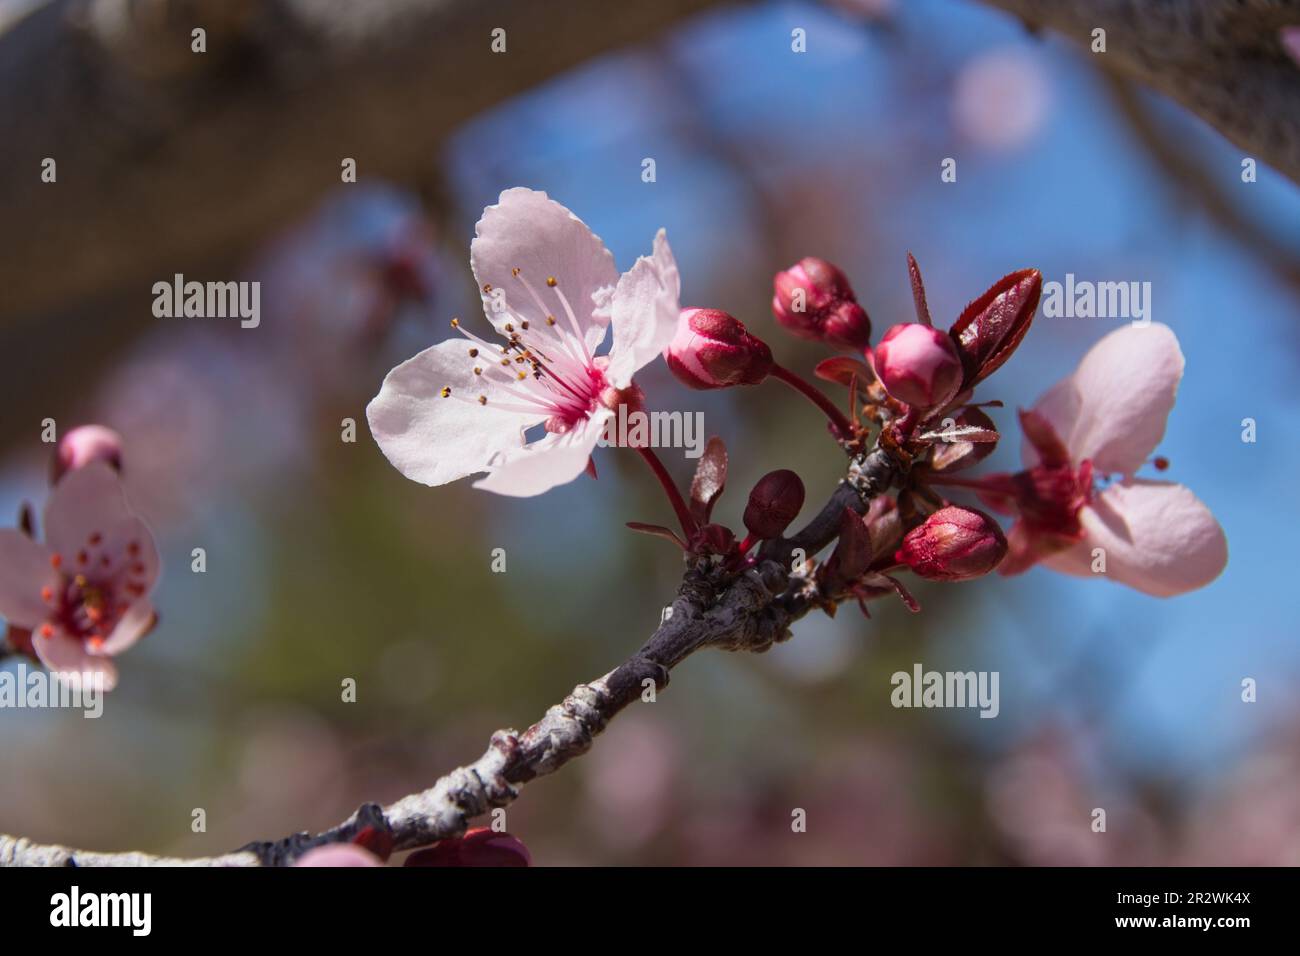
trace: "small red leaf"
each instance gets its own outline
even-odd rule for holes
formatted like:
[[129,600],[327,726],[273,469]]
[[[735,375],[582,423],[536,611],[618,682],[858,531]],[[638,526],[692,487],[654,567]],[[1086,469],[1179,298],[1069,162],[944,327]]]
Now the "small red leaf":
[[1014,351],[1028,330],[1039,302],[1042,287],[1041,274],[1037,269],[1026,269],[1008,274],[969,304],[951,328],[950,333],[961,355],[966,374],[962,388],[970,388],[997,370]]
[[931,453],[930,467],[933,471],[949,473],[972,466],[992,453],[1000,436],[993,421],[981,409],[970,407],[964,409],[955,417],[952,437],[946,440],[943,436],[945,429],[940,428]]
[[874,373],[863,361],[847,356],[837,356],[820,361],[814,369],[814,375],[821,379],[843,385],[847,387],[851,385],[855,377],[863,384],[868,384],[876,379]]
[[721,438],[714,436],[709,439],[697,466],[690,489],[690,512],[700,524],[708,523],[714,505],[725,489],[727,473],[727,454],[725,444]]
[[870,566],[873,554],[870,532],[862,516],[848,507],[841,514],[839,538],[835,548],[827,562],[819,571],[819,583],[832,593],[841,590],[862,576]]
[[688,550],[686,543],[672,530],[663,526],[639,522],[627,522],[625,526],[636,532],[655,536],[671,540],[684,551]]
[[910,280],[918,322],[926,326],[933,325],[927,302],[919,266],[910,250],[907,255]]

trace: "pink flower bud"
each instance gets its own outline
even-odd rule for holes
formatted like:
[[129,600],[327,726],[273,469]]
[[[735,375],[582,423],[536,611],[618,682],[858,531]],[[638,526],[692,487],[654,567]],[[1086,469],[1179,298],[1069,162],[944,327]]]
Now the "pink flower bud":
[[950,505],[934,513],[905,536],[895,558],[921,577],[933,580],[957,581],[980,577],[995,569],[1007,553],[1007,542],[998,524],[984,512]]
[[750,333],[740,321],[718,309],[684,309],[680,316],[676,335],[664,353],[668,366],[679,380],[689,387],[702,390],[742,385],[754,385],[766,378],[774,362],[768,346]]
[[119,473],[122,468],[122,444],[120,435],[111,429],[98,425],[86,425],[69,430],[58,443],[53,461],[52,474],[52,483],[56,483],[69,471],[75,470],[95,461],[105,461]]
[[751,492],[743,517],[743,522],[750,535],[757,539],[772,539],[781,535],[798,514],[804,503],[805,491],[802,481],[795,472],[788,470],[778,470],[769,473],[759,480]]
[[774,277],[773,313],[779,324],[798,337],[825,342],[835,347],[862,350],[869,344],[871,330],[870,320],[867,313],[857,302],[850,284],[842,271],[825,260],[808,256]]
[[497,833],[488,828],[476,828],[468,831],[462,838],[443,840],[430,847],[411,854],[403,865],[409,867],[529,867],[532,862],[530,853],[522,842],[508,833]]
[[889,394],[896,399],[919,408],[929,408],[942,405],[953,397],[962,384],[963,367],[955,345],[946,333],[918,323],[896,325],[886,332],[873,354],[876,373]]

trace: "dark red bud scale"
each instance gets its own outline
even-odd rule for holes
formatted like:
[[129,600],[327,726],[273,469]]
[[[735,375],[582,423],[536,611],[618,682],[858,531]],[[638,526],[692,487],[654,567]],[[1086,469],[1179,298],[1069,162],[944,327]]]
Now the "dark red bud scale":
[[1012,354],[1029,329],[1041,295],[1041,273],[1036,269],[1026,269],[1011,273],[999,280],[978,298],[969,304],[949,331],[961,357],[965,373],[962,388],[970,388],[997,370]]

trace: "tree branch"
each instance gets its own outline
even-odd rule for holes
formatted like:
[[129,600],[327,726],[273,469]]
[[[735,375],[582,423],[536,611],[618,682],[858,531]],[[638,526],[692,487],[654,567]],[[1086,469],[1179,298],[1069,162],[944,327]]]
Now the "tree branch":
[[368,827],[390,834],[395,850],[411,849],[464,834],[471,819],[515,800],[526,782],[553,772],[587,751],[612,718],[652,687],[661,691],[668,683],[669,671],[696,651],[709,646],[734,651],[762,652],[790,637],[790,625],[819,604],[808,578],[792,573],[785,546],[803,547],[809,557],[828,544],[845,506],[862,511],[871,498],[886,491],[898,476],[898,467],[885,451],[878,449],[851,462],[848,477],[836,489],[817,517],[800,534],[775,544],[770,557],[766,548],[757,565],[738,576],[707,560],[688,565],[671,608],[647,642],[626,661],[599,679],[579,685],[523,733],[498,729],[482,757],[441,777],[431,788],[388,805],[365,804],[344,823],[314,836],[302,832],[275,842],[259,842],[221,856],[187,859],[156,856],[142,852],[104,853],[40,844],[0,833],[0,866],[281,866],[290,864],[312,847],[349,841]]
[[1300,0],[983,0],[1017,16],[1032,28],[1050,27],[1090,49],[1094,28],[1106,29],[1106,52],[1102,55],[1111,70],[1156,88],[1208,122],[1246,153],[1269,164],[1300,184],[1300,68],[1286,53],[1278,37],[1281,26],[1300,23]]

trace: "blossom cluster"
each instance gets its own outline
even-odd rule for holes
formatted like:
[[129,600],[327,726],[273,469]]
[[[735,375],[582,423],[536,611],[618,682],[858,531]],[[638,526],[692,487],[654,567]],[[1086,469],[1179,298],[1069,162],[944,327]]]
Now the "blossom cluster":
[[[809,587],[828,610],[844,599],[896,592],[915,607],[896,573],[948,581],[1022,572],[1038,562],[1063,573],[1104,575],[1152,595],[1169,596],[1202,586],[1218,575],[1228,556],[1223,532],[1207,508],[1185,486],[1136,476],[1147,462],[1162,471],[1167,461],[1150,457],[1163,435],[1184,365],[1174,332],[1158,324],[1114,330],[1092,349],[1072,374],[1018,416],[1025,435],[1022,471],[971,478],[959,474],[991,454],[1001,434],[987,411],[1001,402],[975,399],[975,391],[1010,359],[1030,329],[1041,296],[1042,276],[1032,268],[1009,273],[968,304],[946,330],[935,326],[916,259],[907,257],[917,320],[891,326],[872,345],[872,322],[843,269],[809,256],[774,276],[772,310],[777,327],[837,352],[816,365],[814,376],[848,391],[839,402],[778,361],[755,329],[720,308],[681,308],[679,270],[662,229],[651,251],[620,276],[603,242],[569,210],[538,191],[511,188],[483,213],[470,253],[492,336],[481,336],[455,318],[453,336],[393,369],[367,410],[373,436],[390,461],[408,477],[434,486],[479,473],[475,487],[507,495],[532,496],[596,470],[592,455],[609,420],[623,408],[643,409],[647,398],[633,376],[661,355],[679,382],[695,390],[751,387],[775,378],[825,414],[831,436],[851,460],[883,448],[898,474],[891,490],[843,514],[836,548],[822,564],[808,563]],[[690,556],[739,572],[756,562],[760,544],[780,539],[805,503],[805,485],[793,470],[772,471],[753,487],[743,516],[744,534],[710,520],[726,482],[727,450],[715,437],[702,455],[688,496],[681,493],[652,449],[637,448],[663,486],[677,518],[677,528],[632,521],[631,528],[671,539]],[[989,513],[948,496],[971,495],[987,509],[1015,517],[1008,533]]]

